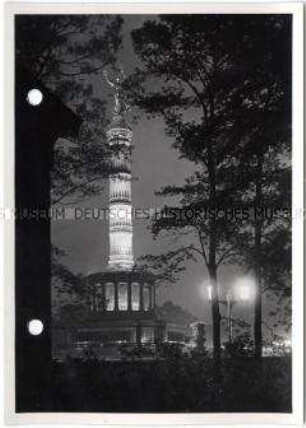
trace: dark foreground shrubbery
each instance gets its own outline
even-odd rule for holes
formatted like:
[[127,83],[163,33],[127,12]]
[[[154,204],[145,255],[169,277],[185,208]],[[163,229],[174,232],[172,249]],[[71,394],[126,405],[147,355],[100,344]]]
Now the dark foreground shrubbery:
[[112,361],[80,360],[69,360],[65,363],[54,363],[54,411],[112,412],[228,412],[291,412],[291,361],[290,357],[274,358],[264,358],[260,363],[251,358],[223,359],[219,376],[214,376],[212,359],[200,353],[188,357],[174,351],[165,357],[153,360]]

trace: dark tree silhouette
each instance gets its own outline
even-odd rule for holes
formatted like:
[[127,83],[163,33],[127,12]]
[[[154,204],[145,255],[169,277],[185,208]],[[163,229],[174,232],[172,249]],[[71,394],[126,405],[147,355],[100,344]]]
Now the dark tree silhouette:
[[[53,158],[51,200],[52,206],[74,203],[82,198],[96,194],[103,186],[103,180],[108,177],[110,170],[110,149],[106,143],[106,131],[108,120],[106,113],[106,96],[96,95],[98,91],[102,91],[103,70],[107,67],[114,68],[122,40],[121,34],[122,20],[121,16],[111,15],[17,15],[15,23],[16,66],[26,68],[31,75],[50,89],[78,115],[82,122],[78,137],[73,140],[59,139],[54,147]],[[59,296],[62,303],[75,297],[84,300],[85,292],[81,278],[73,274],[62,262],[62,253],[60,249],[52,247],[52,287],[54,296]],[[101,87],[97,88],[98,79],[101,79]]]
[[[216,212],[239,207],[262,206],[262,176],[264,172],[263,156],[274,162],[274,168],[270,169],[270,183],[279,176],[282,147],[275,144],[282,137],[273,127],[288,123],[287,111],[283,109],[284,94],[281,89],[288,68],[281,62],[286,46],[281,44],[288,36],[288,17],[226,16],[199,15],[189,16],[160,16],[158,21],[147,21],[143,26],[132,33],[135,50],[141,61],[141,66],[130,81],[131,96],[138,106],[149,114],[162,116],[166,126],[166,133],[173,138],[173,147],[180,152],[180,156],[195,163],[197,172],[182,186],[167,186],[158,193],[162,196],[174,198],[174,205],[165,208],[162,217],[156,218],[151,229],[155,235],[165,231],[192,236],[191,243],[159,256],[149,256],[144,259],[162,271],[161,278],[171,279],[184,268],[187,260],[198,255],[203,260],[209,275],[212,292],[212,309],[214,356],[217,362],[220,357],[220,317],[218,299],[217,274],[219,265],[228,262],[244,262],[248,268],[255,269],[257,280],[262,261],[261,221],[228,221],[227,217],[218,218]],[[255,333],[257,348],[261,348],[261,314],[261,293],[258,293],[255,308]],[[182,215],[181,208],[192,210],[203,215]],[[272,82],[271,77],[280,65],[277,84]],[[247,246],[238,238],[242,236],[246,230]],[[255,242],[250,238],[255,227]],[[269,194],[274,190],[272,185]],[[270,143],[271,136],[274,143]]]
[[109,173],[107,161],[109,155],[105,135],[107,120],[105,109],[106,97],[95,97],[96,89],[92,86],[97,85],[97,76],[101,76],[105,67],[112,67],[116,62],[118,50],[121,46],[121,35],[122,17],[114,15],[22,15],[16,17],[16,59],[18,64],[28,69],[34,78],[40,80],[74,110],[82,120],[82,125],[79,137],[74,141],[60,140],[55,147],[54,156],[54,164],[52,180],[52,204],[71,202],[70,195],[91,195],[101,188],[101,182]]
[[247,222],[237,236],[246,266],[254,271],[256,280],[257,290],[255,301],[254,334],[255,342],[255,355],[260,358],[262,353],[262,294],[268,290],[272,291],[282,297],[290,297],[291,293],[291,218],[290,214],[291,200],[291,41],[290,32],[291,25],[289,17],[272,16],[255,25],[251,22],[247,29],[249,37],[244,47],[246,78],[248,83],[243,94],[246,113],[240,116],[240,132],[245,134],[241,162],[245,164],[245,187],[240,195],[241,203],[252,209],[251,222]]

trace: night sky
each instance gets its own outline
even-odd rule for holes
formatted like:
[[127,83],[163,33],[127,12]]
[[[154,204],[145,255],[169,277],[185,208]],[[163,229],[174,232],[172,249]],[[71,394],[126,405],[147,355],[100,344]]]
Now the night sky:
[[[185,177],[191,175],[194,170],[194,164],[178,159],[178,152],[171,148],[171,140],[165,136],[163,121],[156,119],[149,119],[142,117],[138,122],[133,124],[133,135],[132,174],[137,179],[132,181],[132,198],[134,207],[151,208],[163,205],[164,201],[154,195],[154,191],[165,185],[183,183]],[[107,266],[108,246],[108,226],[106,221],[92,221],[88,220],[72,221],[53,221],[52,228],[52,240],[55,245],[66,251],[66,256],[63,260],[73,271],[84,274],[103,270]],[[199,260],[198,263],[190,263],[179,281],[175,285],[163,287],[158,290],[158,304],[169,299],[210,325],[210,309],[207,299],[207,275],[203,261]],[[176,242],[174,237],[168,239],[162,238],[157,241],[153,241],[151,233],[147,229],[147,221],[141,220],[134,223],[134,253],[135,259],[141,255],[162,252],[174,248]],[[133,51],[130,35],[131,30],[141,25],[147,17],[140,15],[128,15],[124,17],[123,48],[120,54],[120,60],[127,74],[132,72],[137,60]],[[95,96],[107,97],[110,113],[113,108],[113,101],[111,91],[101,77],[95,77],[94,84]],[[230,266],[220,270],[219,276],[223,289],[227,288],[231,282],[239,273],[238,267]],[[100,195],[85,200],[77,205],[80,207],[107,207],[107,191]],[[235,306],[233,316],[239,316],[251,323],[253,316],[252,302]],[[271,309],[271,302],[264,301],[264,314]]]

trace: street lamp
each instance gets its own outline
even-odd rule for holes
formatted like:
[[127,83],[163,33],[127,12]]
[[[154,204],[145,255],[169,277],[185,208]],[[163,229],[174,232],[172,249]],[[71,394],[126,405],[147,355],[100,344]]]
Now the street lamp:
[[[219,303],[223,304],[227,310],[228,337],[229,344],[231,344],[233,339],[233,331],[232,314],[233,306],[238,303],[250,301],[255,291],[255,287],[254,280],[248,277],[244,277],[236,280],[235,284],[231,288],[226,294],[226,299],[219,299]],[[207,288],[208,297],[208,301],[211,302],[213,292],[211,284]]]
[[[233,305],[235,302],[233,299],[232,293],[228,292],[226,295],[226,299],[224,300],[219,299],[218,302],[226,306],[227,308],[227,315],[228,331],[229,343],[232,343],[232,309]],[[211,285],[210,284],[207,288],[208,300],[211,304],[212,300],[213,290]]]
[[210,285],[208,285],[207,289],[208,295],[208,299],[210,303],[212,300],[212,286]]
[[237,279],[234,285],[235,291],[236,289],[236,294],[240,301],[249,301],[255,298],[256,289],[256,285],[255,280],[253,277],[249,276],[245,276]]
[[233,335],[232,330],[232,309],[235,302],[236,304],[236,301],[234,301],[231,292],[228,292],[226,295],[226,302],[224,302],[224,304],[226,303],[227,308],[227,312],[228,330],[228,336],[229,344],[233,343],[232,342]]

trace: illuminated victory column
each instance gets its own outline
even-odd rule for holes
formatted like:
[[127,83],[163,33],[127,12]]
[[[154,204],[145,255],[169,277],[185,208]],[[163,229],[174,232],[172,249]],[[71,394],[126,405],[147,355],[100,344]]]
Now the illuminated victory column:
[[118,344],[127,343],[139,345],[143,343],[162,342],[166,336],[166,326],[164,321],[160,319],[156,310],[155,280],[154,275],[144,269],[134,269],[131,186],[131,148],[132,130],[125,117],[128,107],[124,100],[122,82],[124,77],[123,72],[110,80],[108,74],[104,72],[105,79],[113,91],[115,104],[111,123],[107,130],[107,139],[111,154],[111,169],[109,177],[109,255],[107,267],[90,274],[85,279],[87,307],[86,315],[80,323],[74,323],[72,328],[73,334],[65,339],[74,347],[78,342],[99,345],[99,351],[103,357],[109,358],[109,348],[100,345],[108,343],[112,347]]
[[109,252],[108,268],[112,270],[130,270],[133,266],[134,262],[133,257],[133,237],[132,214],[131,185],[131,148],[132,130],[125,118],[125,114],[129,108],[124,100],[121,86],[124,75],[121,70],[121,74],[111,81],[105,70],[104,75],[109,86],[113,89],[115,104],[113,112],[113,118],[107,132],[107,137],[108,143],[113,152],[111,161],[112,171],[109,178]]
[[163,341],[165,333],[165,326],[163,321],[158,318],[156,310],[155,279],[153,275],[145,269],[134,269],[131,185],[131,148],[132,130],[125,118],[128,107],[124,100],[122,84],[124,77],[122,70],[119,76],[110,78],[105,70],[104,75],[107,82],[114,94],[114,105],[112,121],[107,130],[107,139],[111,154],[111,165],[109,177],[109,255],[107,268],[87,276],[86,283],[88,290],[88,317],[79,328],[80,340],[93,341],[100,343],[116,343],[127,342],[137,344],[155,341]]

